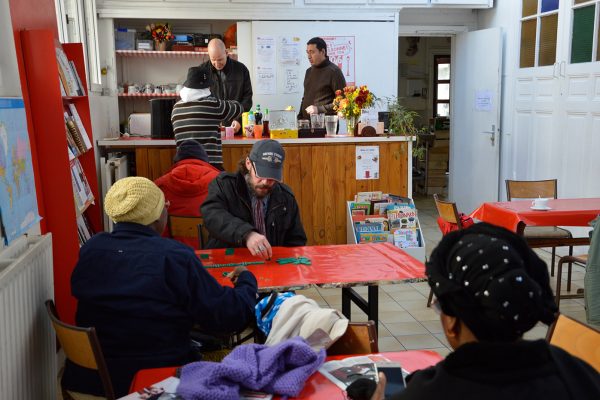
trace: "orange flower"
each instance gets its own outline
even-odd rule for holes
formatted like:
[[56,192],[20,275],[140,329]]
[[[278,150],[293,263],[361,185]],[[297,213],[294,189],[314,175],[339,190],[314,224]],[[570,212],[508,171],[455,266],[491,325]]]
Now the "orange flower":
[[355,86],[348,86],[341,90],[336,90],[336,97],[333,102],[333,109],[338,112],[338,115],[346,118],[359,116],[362,110],[369,107],[373,104],[374,98],[373,94],[369,91],[367,86],[365,85],[359,87]]

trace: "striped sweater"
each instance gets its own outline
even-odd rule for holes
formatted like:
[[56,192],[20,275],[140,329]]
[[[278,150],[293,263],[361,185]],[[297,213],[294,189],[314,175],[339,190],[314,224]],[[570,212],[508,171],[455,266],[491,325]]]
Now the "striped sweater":
[[202,144],[208,155],[210,164],[222,167],[223,162],[219,126],[221,122],[234,119],[241,115],[242,111],[242,107],[239,102],[230,100],[225,101],[219,100],[211,96],[198,100],[186,102],[181,101],[175,104],[171,117],[176,145],[185,140],[194,139],[198,141]]

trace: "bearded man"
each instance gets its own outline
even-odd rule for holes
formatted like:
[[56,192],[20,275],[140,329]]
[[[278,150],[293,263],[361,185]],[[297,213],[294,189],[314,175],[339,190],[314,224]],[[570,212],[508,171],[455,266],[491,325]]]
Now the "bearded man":
[[302,246],[306,244],[306,235],[301,222],[298,205],[291,189],[281,182],[285,153],[279,142],[269,139],[255,142],[249,155],[240,160],[237,173],[222,173],[210,183],[208,195],[201,208],[205,226],[210,235],[207,248],[247,247],[253,255],[268,259],[272,257],[272,246]]

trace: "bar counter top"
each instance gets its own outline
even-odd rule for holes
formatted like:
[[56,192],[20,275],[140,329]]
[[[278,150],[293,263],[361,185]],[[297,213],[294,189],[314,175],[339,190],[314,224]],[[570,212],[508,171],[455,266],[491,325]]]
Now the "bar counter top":
[[[284,144],[333,144],[342,143],[346,144],[351,143],[398,142],[412,141],[413,137],[383,135],[372,137],[337,135],[333,136],[328,136],[320,138],[305,138],[283,139],[275,139]],[[154,139],[147,137],[122,137],[120,138],[113,138],[101,139],[97,141],[98,146],[107,147],[121,147],[154,146],[158,147],[175,146],[175,139]],[[246,138],[237,136],[232,139],[222,139],[222,146],[235,145],[251,145],[256,141],[262,139]]]

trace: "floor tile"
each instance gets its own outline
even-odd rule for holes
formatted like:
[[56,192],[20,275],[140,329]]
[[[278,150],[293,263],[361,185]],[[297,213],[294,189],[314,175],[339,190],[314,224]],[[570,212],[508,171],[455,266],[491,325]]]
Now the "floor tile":
[[439,320],[439,316],[434,310],[425,308],[421,310],[409,310],[409,313],[418,321],[428,321]]
[[378,339],[378,343],[379,351],[382,352],[403,351],[406,350],[395,337],[383,337]]
[[407,300],[417,300],[426,301],[426,296],[419,292],[415,289],[411,290],[413,291],[404,291],[391,293],[389,296],[390,297],[394,300],[400,304],[402,304],[402,301]]
[[430,334],[419,334],[415,335],[408,335],[400,336],[396,337],[401,344],[408,350],[422,349],[429,348],[436,348],[443,347],[443,343],[440,342],[437,338]]
[[443,328],[439,318],[437,320],[423,321],[421,323],[429,332],[435,334],[439,333],[443,333]]
[[397,337],[399,336],[410,335],[422,334],[431,333],[420,323],[416,321],[412,322],[405,322],[389,323],[385,323],[385,325],[393,335]]
[[379,320],[385,323],[410,322],[416,322],[416,320],[409,312],[405,311],[385,311],[383,312],[379,312]]

